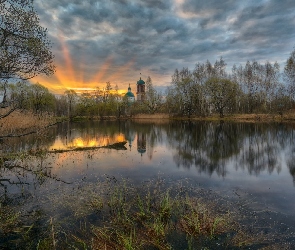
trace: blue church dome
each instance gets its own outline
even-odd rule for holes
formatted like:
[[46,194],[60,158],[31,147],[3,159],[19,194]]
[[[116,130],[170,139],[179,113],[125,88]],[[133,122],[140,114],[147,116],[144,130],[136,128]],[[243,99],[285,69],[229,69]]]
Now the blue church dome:
[[132,92],[128,92],[124,95],[127,97],[135,97],[133,93]]
[[129,83],[128,91],[125,95],[125,97],[134,97],[135,99],[135,95],[131,92],[131,88]]
[[137,81],[137,85],[144,85],[145,83],[141,78],[141,76],[139,81]]

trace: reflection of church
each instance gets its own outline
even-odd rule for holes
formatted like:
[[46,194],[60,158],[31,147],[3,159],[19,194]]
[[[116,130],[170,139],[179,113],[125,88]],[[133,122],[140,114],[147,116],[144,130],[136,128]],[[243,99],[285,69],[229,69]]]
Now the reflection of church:
[[[137,81],[137,85],[136,100],[137,101],[139,102],[144,101],[145,97],[145,83],[140,76],[140,80]],[[131,103],[135,101],[135,95],[132,93],[131,88],[129,83],[128,91],[125,95],[125,96],[130,104]]]
[[141,155],[146,152],[146,134],[141,132],[137,132],[137,150]]
[[133,131],[128,128],[127,130],[126,128],[125,137],[127,139],[129,148],[131,152],[131,150],[133,141],[134,141],[135,137],[135,132]]
[[136,135],[137,149],[138,153],[143,154],[146,152],[147,136],[146,132],[142,132],[131,125],[133,125],[133,124],[129,122],[131,121],[126,121],[124,124],[124,135],[128,143],[130,151],[133,145],[134,140],[135,142],[135,137]]
[[[146,134],[141,132],[137,132],[137,150],[141,155],[145,153],[146,151]],[[135,138],[135,134],[131,131],[127,130],[125,134],[125,138],[127,139],[130,151],[131,151],[132,145]]]

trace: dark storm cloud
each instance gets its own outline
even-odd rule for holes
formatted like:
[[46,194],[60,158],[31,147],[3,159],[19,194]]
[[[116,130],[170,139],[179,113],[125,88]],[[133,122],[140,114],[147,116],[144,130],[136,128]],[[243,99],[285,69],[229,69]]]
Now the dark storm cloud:
[[[192,0],[144,0],[140,1],[130,0],[86,0],[82,1],[54,0],[49,1],[41,0],[35,0],[35,4],[41,20],[42,24],[48,28],[50,36],[54,42],[53,51],[61,52],[58,35],[64,37],[74,60],[79,60],[83,57],[88,63],[103,62],[112,54],[114,64],[125,64],[131,60],[135,60],[133,70],[146,70],[167,76],[172,74],[175,68],[186,66],[193,68],[195,63],[199,61],[204,62],[208,59],[212,62],[222,56],[229,66],[255,59],[284,62],[292,50],[295,43],[295,0],[268,0],[246,1],[227,0],[223,1],[215,0],[198,1]],[[85,74],[92,74],[93,67],[89,67]],[[57,58],[61,56],[60,52],[56,54]]]

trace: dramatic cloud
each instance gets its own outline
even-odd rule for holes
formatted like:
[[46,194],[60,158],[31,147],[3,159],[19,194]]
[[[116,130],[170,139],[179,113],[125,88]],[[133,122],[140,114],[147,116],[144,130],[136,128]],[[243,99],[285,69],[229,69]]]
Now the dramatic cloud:
[[193,0],[86,0],[53,0],[49,1],[41,0],[35,0],[35,5],[40,17],[41,24],[48,28],[49,36],[53,43],[53,51],[56,56],[57,74],[50,78],[37,78],[41,83],[46,84],[55,91],[61,91],[65,88],[91,88],[104,85],[106,81],[110,81],[113,86],[117,84],[120,89],[127,89],[128,83],[135,84],[141,71],[144,80],[150,74],[155,85],[162,86],[168,85],[175,68],[189,67],[193,68],[195,63],[209,61],[213,62],[222,56],[228,65],[228,70],[235,64],[243,64],[248,60],[279,62],[282,68],[295,44],[295,0],[264,0],[246,1],[226,0],[222,1],[216,0],[197,1]]

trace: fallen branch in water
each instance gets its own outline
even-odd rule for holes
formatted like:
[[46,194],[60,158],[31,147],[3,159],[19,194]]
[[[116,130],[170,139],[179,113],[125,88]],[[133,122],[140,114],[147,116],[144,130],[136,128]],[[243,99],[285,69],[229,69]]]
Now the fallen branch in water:
[[104,148],[110,149],[123,150],[127,150],[127,149],[124,145],[128,142],[124,141],[123,142],[119,142],[109,145],[105,146],[89,147],[79,147],[71,149],[55,149],[47,152],[50,153],[62,153],[66,152],[79,151],[94,150]]
[[25,185],[23,184],[28,185],[30,184],[26,182],[13,182],[15,181],[11,182],[10,179],[6,179],[8,178],[4,179],[0,179],[0,184],[3,185],[2,182],[7,182],[12,185],[12,184],[21,185]]

